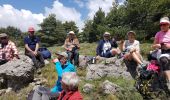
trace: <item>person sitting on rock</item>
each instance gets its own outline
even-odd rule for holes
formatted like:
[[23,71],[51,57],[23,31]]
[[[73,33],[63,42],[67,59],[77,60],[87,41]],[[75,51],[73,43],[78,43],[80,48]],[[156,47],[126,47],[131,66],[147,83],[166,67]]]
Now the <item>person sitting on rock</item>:
[[68,54],[68,58],[72,64],[72,60],[74,59],[74,65],[78,66],[79,60],[79,54],[78,50],[80,49],[79,41],[74,32],[72,31],[70,31],[67,38],[66,39],[64,45],[64,47]]
[[19,59],[17,47],[16,47],[15,43],[10,40],[9,39],[7,34],[5,33],[1,33],[0,36],[0,65],[4,64],[9,61],[13,59],[14,57],[18,59]]
[[34,31],[35,31],[33,27],[29,27],[28,29],[28,33],[29,35],[28,36],[24,38],[25,50],[25,55],[29,56],[32,60],[34,64],[34,65],[36,68],[43,67],[45,65],[43,56],[42,55],[38,50],[39,48],[39,43],[40,41],[38,37],[36,35],[35,37]]
[[135,61],[139,64],[140,64],[141,67],[145,67],[147,65],[145,64],[144,64],[142,60],[142,56],[140,54],[140,45],[139,41],[135,39],[136,33],[134,31],[130,31],[127,33],[128,39],[129,40],[125,40],[122,46],[124,47],[122,47],[124,55],[123,56],[125,60],[130,61],[134,60]]
[[59,96],[57,100],[83,100],[83,98],[78,90],[79,79],[75,72],[65,72],[67,73],[63,73],[62,80],[61,79],[61,84],[63,89]]
[[119,51],[118,46],[116,42],[117,41],[113,41],[112,42],[111,37],[109,32],[105,32],[103,35],[103,37],[104,39],[99,41],[99,43],[97,47],[96,52],[97,58],[96,56],[97,60],[99,57],[103,57],[108,58],[116,56],[115,55],[120,53],[120,49]]
[[166,78],[167,82],[168,89],[170,90],[170,22],[168,17],[164,17],[160,19],[160,31],[156,33],[153,45],[152,46],[153,49],[156,50],[156,56],[158,61],[160,62],[161,70],[164,74]]
[[56,98],[58,97],[60,92],[63,90],[61,85],[61,81],[62,79],[63,73],[68,72],[76,72],[76,68],[69,62],[70,61],[66,59],[68,59],[68,54],[65,52],[59,52],[55,54],[58,56],[57,58],[53,60],[53,62],[55,65],[56,71],[58,75],[58,79],[55,85],[51,90],[48,88],[39,86],[36,88],[34,93],[33,96],[32,100],[50,100],[50,98]]

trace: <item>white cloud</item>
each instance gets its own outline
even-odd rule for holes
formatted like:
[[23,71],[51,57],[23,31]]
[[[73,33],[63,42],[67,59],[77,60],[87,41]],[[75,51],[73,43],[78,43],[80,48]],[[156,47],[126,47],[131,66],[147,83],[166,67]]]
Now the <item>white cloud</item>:
[[52,8],[45,7],[45,12],[44,14],[40,13],[39,14],[33,13],[31,11],[23,9],[19,10],[15,8],[11,5],[7,4],[0,6],[0,27],[6,27],[10,25],[18,28],[25,32],[26,30],[27,32],[28,27],[31,26],[35,27],[35,29],[40,29],[37,24],[40,24],[46,16],[47,17],[49,14],[54,13],[56,15],[56,19],[62,21],[62,22],[69,21],[75,21],[76,25],[78,26],[80,30],[84,27],[84,23],[81,19],[81,14],[74,8],[65,7],[64,5],[57,0],[55,1],[54,2]]
[[81,0],[74,0],[74,2],[78,4],[78,6],[82,8],[83,6],[84,8],[84,2]]
[[74,8],[70,8],[65,6],[60,2],[57,0],[55,1],[54,2],[52,8],[45,7],[45,16],[47,16],[52,13],[56,15],[56,19],[62,21],[62,22],[69,21],[75,21],[76,24],[79,28],[80,29],[84,27],[84,24],[82,20],[81,19],[81,13],[79,12]]
[[98,11],[99,7],[102,8],[102,9],[105,13],[106,14],[109,12],[111,7],[112,7],[112,3],[116,1],[114,0],[90,0],[86,3],[88,4],[86,5],[89,10],[88,17],[90,19],[92,19],[97,11]]
[[28,10],[21,9],[21,10],[16,9],[12,6],[8,4],[3,4],[5,5],[0,6],[0,27],[6,27],[10,25],[10,26],[14,26],[22,30],[23,31],[27,31],[28,27],[31,26],[35,27],[35,29],[39,29],[38,25],[36,25],[42,22],[44,17],[43,14],[35,14]]

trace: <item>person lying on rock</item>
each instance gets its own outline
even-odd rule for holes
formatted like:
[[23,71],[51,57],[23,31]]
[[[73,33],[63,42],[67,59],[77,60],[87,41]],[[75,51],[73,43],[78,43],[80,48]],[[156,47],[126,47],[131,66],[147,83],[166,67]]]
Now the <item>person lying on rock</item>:
[[72,31],[70,31],[65,41],[64,46],[64,47],[68,54],[68,58],[72,64],[73,58],[74,60],[74,65],[78,66],[79,62],[79,52],[78,52],[80,48],[79,41],[74,32]]
[[16,47],[15,43],[10,40],[9,39],[8,35],[5,33],[1,33],[0,36],[0,65],[2,65],[11,60],[13,60],[13,58],[15,58],[19,59],[17,47]]
[[160,63],[161,72],[162,70],[166,78],[167,82],[167,86],[170,91],[170,27],[169,29],[170,25],[170,22],[168,17],[164,17],[160,19],[160,31],[156,33],[153,45],[152,44],[152,48],[156,50],[156,55],[157,59]]
[[112,42],[111,37],[109,32],[105,32],[103,35],[103,38],[105,39],[100,40],[96,49],[96,55],[97,55],[96,59],[100,58],[98,57],[103,57],[108,58],[116,56],[115,55],[120,53],[120,49],[119,51],[118,46],[116,42],[117,41],[113,41]]
[[63,74],[61,82],[61,85],[63,89],[59,96],[57,100],[83,100],[83,98],[78,90],[79,79],[75,72],[67,72],[63,73]]
[[37,68],[42,67],[45,65],[44,59],[41,53],[41,52],[38,51],[39,47],[39,43],[40,41],[38,37],[36,35],[35,37],[34,31],[35,31],[33,27],[29,27],[28,29],[28,33],[29,35],[24,38],[25,50],[25,55],[26,55],[31,58],[33,62],[35,67]]
[[31,100],[51,100],[52,98],[56,98],[58,97],[60,92],[63,90],[61,84],[62,77],[63,73],[68,72],[76,72],[76,67],[75,69],[74,65],[71,64],[68,59],[68,54],[65,52],[59,52],[57,53],[56,53],[58,57],[58,58],[53,60],[53,62],[55,65],[56,71],[58,75],[58,79],[54,87],[51,89],[44,87],[38,86],[35,90],[34,94],[33,95],[33,99]]
[[139,64],[140,64],[141,67],[145,67],[147,65],[145,64],[144,64],[142,60],[142,56],[140,54],[140,45],[139,41],[135,39],[136,35],[137,34],[133,31],[129,31],[127,34],[128,40],[125,40],[122,46],[124,47],[122,47],[123,51],[123,56],[125,60],[130,61],[134,60],[135,61]]

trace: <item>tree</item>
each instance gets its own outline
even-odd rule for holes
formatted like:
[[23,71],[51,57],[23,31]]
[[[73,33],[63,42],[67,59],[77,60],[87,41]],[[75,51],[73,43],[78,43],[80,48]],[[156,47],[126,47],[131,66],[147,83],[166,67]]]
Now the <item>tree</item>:
[[79,31],[79,30],[74,21],[69,21],[71,22],[65,21],[67,22],[63,23],[63,25],[65,29],[65,30],[68,34],[69,31],[74,31],[76,33],[80,32]]
[[93,20],[86,21],[85,26],[84,30],[83,28],[83,34],[82,32],[84,40],[88,41],[89,42],[95,42],[99,40],[104,32],[105,30],[106,32],[105,18],[105,14],[102,10],[100,7],[99,9],[95,14]]
[[59,44],[63,43],[65,38],[62,37],[66,37],[66,32],[63,25],[61,21],[57,20],[56,19],[54,14],[49,15],[47,18],[46,17],[40,25],[41,29],[40,32],[42,32],[42,34],[40,34],[41,38],[41,40],[45,46],[50,46],[55,44]]

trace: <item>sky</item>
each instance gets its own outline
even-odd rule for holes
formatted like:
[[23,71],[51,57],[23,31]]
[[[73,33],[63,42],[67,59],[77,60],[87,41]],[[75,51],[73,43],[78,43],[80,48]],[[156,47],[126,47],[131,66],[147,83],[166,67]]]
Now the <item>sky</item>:
[[[27,31],[28,27],[31,26],[35,27],[36,31],[37,30],[41,28],[37,25],[43,22],[44,17],[45,18],[49,16],[48,15],[53,13],[54,14],[56,15],[56,19],[62,21],[62,22],[69,21],[75,21],[76,25],[78,26],[80,30],[84,27],[84,22],[89,19],[92,19],[96,11],[98,11],[99,7],[107,14],[112,6],[112,2],[115,2],[115,0],[0,0],[0,27],[2,27],[13,26],[18,28],[24,32]],[[122,4],[124,0],[118,0],[119,4]]]

